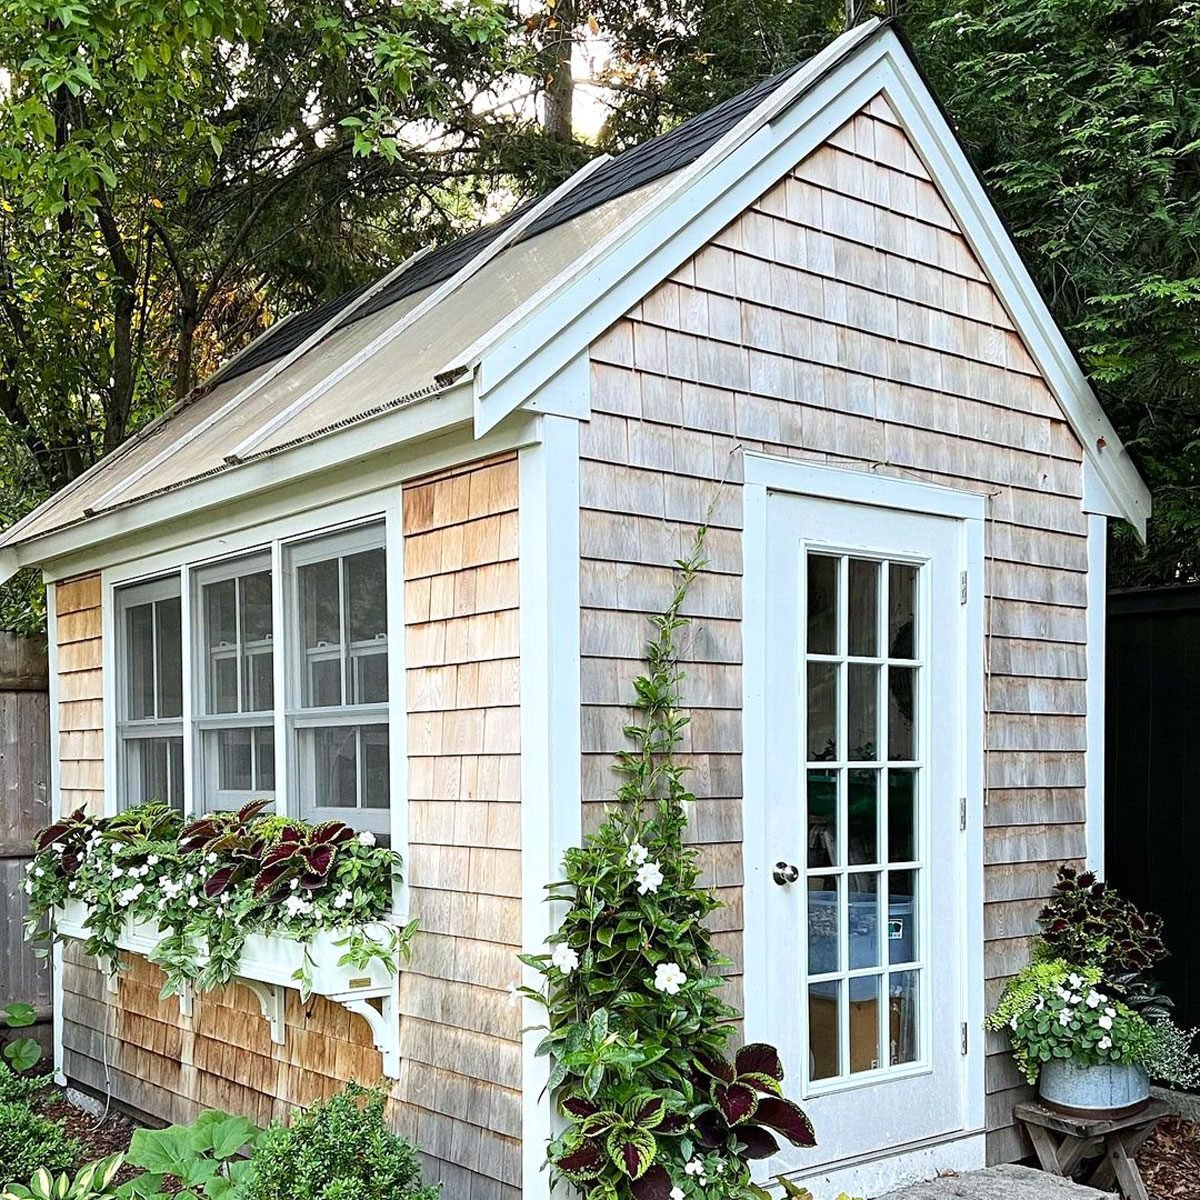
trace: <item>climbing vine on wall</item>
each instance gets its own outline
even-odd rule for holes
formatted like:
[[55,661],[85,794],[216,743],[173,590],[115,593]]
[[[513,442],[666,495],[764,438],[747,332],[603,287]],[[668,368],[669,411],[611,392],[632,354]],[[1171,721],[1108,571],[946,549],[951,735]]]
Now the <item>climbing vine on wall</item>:
[[693,795],[686,785],[686,767],[675,758],[690,719],[681,708],[682,671],[678,642],[689,621],[681,610],[703,566],[704,528],[699,529],[688,557],[678,562],[678,584],[665,611],[653,617],[645,673],[634,681],[634,717],[625,730],[630,746],[617,756],[618,796],[598,830],[565,855],[562,880],[549,886],[550,900],[565,905],[566,913],[543,954],[522,956],[542,977],[539,989],[526,989],[548,1012],[548,1031],[538,1051],[553,1058],[549,1086],[566,1128],[547,1147],[553,1177],[568,1180],[589,1200],[739,1200],[768,1195],[751,1181],[751,1161],[773,1155],[783,1138],[801,1147],[816,1144],[805,1112],[782,1095],[783,1068],[776,1048],[759,1042],[731,1053],[739,1013],[721,997],[722,969],[729,965],[716,948],[706,920],[721,904],[702,883],[698,850],[684,842]]

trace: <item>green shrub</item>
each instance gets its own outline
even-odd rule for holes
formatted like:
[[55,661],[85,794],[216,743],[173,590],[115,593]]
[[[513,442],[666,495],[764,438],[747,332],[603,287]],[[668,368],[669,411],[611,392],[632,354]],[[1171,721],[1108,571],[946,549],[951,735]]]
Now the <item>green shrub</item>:
[[416,1149],[389,1129],[385,1116],[385,1094],[350,1083],[345,1090],[297,1115],[289,1128],[275,1123],[259,1137],[253,1155],[253,1172],[239,1194],[241,1200],[438,1200],[439,1188],[422,1185]]
[[0,1178],[6,1185],[14,1181],[28,1179],[39,1167],[55,1173],[73,1165],[80,1151],[79,1143],[66,1135],[63,1123],[46,1118],[36,1113],[25,1103],[18,1101],[0,1103]]
[[0,1059],[0,1104],[18,1101],[26,1101],[49,1084],[52,1077],[48,1074],[36,1076],[20,1075],[5,1062]]

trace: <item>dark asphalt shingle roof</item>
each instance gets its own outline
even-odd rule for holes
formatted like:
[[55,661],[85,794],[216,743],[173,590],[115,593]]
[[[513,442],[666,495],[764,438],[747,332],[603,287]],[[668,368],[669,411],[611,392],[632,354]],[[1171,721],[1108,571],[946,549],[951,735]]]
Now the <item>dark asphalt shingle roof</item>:
[[[694,117],[665,134],[627,150],[597,168],[530,225],[517,241],[526,240],[564,223],[603,204],[694,162],[799,68],[799,63]],[[426,255],[351,315],[350,322],[364,318],[410,295],[450,278],[536,200],[504,219],[471,232]],[[287,354],[363,293],[363,286],[299,315],[262,336],[220,374],[223,380],[237,377]]]

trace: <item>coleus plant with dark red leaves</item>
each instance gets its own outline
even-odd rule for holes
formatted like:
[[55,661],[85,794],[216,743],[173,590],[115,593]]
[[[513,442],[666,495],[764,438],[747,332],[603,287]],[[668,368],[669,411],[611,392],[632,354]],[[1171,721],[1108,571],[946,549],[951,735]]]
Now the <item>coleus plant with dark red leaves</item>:
[[65,879],[73,877],[81,866],[89,840],[94,836],[99,836],[97,820],[88,815],[85,808],[81,807],[43,829],[34,842],[35,855],[49,852],[54,856],[50,860]]
[[632,747],[617,756],[618,799],[596,831],[564,856],[563,877],[548,893],[566,911],[543,952],[521,957],[540,977],[540,986],[521,989],[529,1002],[544,1006],[549,1021],[538,1052],[551,1058],[549,1086],[566,1126],[547,1146],[551,1173],[589,1200],[754,1200],[769,1195],[752,1180],[753,1161],[773,1155],[784,1143],[813,1146],[813,1128],[801,1109],[783,1096],[783,1067],[776,1049],[761,1042],[732,1052],[739,1013],[720,996],[727,961],[715,946],[709,920],[721,902],[701,881],[702,866],[697,849],[686,838],[689,811],[699,802],[684,783],[685,767],[674,758],[689,721],[678,705],[682,676],[676,640],[687,623],[680,610],[702,563],[703,530],[689,558],[680,563],[680,584],[666,611],[652,619],[655,633],[647,649],[648,670],[634,682],[635,714],[626,729]]
[[278,843],[267,852],[253,886],[254,894],[279,896],[290,890],[293,880],[300,889],[310,892],[328,885],[341,847],[354,840],[355,832],[344,823],[333,821],[314,826],[288,825],[281,832]]

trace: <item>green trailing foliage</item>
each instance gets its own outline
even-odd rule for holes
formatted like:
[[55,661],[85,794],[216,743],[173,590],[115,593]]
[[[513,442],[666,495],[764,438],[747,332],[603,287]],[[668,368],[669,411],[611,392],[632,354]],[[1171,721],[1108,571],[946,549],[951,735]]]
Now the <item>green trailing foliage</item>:
[[[267,802],[255,801],[234,812],[212,814],[186,825],[170,807],[153,801],[108,818],[92,818],[79,809],[40,833],[24,886],[29,897],[29,936],[40,937],[39,925],[71,900],[88,907],[86,951],[110,964],[119,965],[118,939],[128,921],[153,922],[162,936],[150,957],[165,971],[164,997],[191,983],[202,991],[225,985],[234,976],[247,937],[254,933],[283,933],[305,944],[321,931],[340,930],[341,962],[360,970],[378,960],[394,971],[408,952],[416,922],[401,929],[385,924],[402,864],[398,854],[376,844],[372,834],[356,834],[341,822],[311,824],[262,815]],[[311,964],[306,956],[296,980],[305,998],[311,986]]]
[[547,1148],[552,1173],[591,1200],[741,1200],[765,1194],[750,1181],[750,1161],[776,1152],[781,1138],[802,1146],[814,1145],[812,1126],[801,1109],[783,1096],[783,1067],[775,1047],[758,1043],[730,1053],[738,1013],[719,996],[726,961],[715,948],[706,920],[720,904],[701,880],[697,849],[684,843],[689,808],[696,801],[674,756],[689,719],[680,708],[681,667],[677,640],[689,622],[681,610],[704,562],[702,528],[689,557],[679,563],[679,584],[665,611],[654,618],[646,671],[633,685],[635,718],[625,730],[631,746],[617,757],[618,799],[594,834],[565,854],[562,880],[549,886],[549,901],[563,908],[562,920],[544,952],[521,959],[542,976],[542,987],[522,990],[546,1009],[549,1029],[538,1050],[553,1059],[549,1085],[567,1127]]

